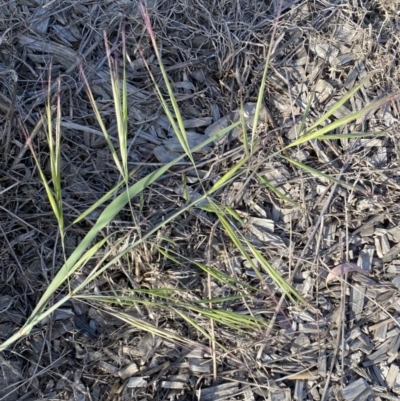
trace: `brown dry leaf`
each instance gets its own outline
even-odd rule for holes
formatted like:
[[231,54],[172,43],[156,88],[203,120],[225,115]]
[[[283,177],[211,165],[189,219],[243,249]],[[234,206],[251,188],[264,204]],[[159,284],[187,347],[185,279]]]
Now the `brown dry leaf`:
[[326,284],[332,280],[336,277],[340,275],[343,275],[347,273],[353,272],[357,272],[363,274],[367,274],[367,272],[355,264],[346,262],[335,267],[330,271],[326,279]]

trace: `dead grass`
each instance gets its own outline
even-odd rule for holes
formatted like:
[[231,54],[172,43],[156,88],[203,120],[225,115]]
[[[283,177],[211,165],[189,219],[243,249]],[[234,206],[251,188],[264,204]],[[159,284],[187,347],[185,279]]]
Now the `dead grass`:
[[[162,178],[140,194],[100,232],[106,245],[72,278],[71,289],[81,285],[104,256],[106,263],[175,214],[174,220],[114,263],[77,298],[69,301],[2,354],[1,400],[15,400],[28,393],[31,399],[195,399],[269,399],[329,399],[343,394],[344,399],[388,398],[400,394],[398,353],[400,345],[398,294],[399,282],[399,168],[398,101],[388,103],[331,134],[386,131],[386,136],[315,141],[284,150],[285,159],[267,157],[298,139],[302,124],[307,129],[339,99],[371,72],[375,72],[369,83],[330,117],[332,122],[399,89],[398,53],[399,27],[394,3],[371,2],[355,9],[347,3],[330,5],[309,1],[284,3],[266,80],[265,116],[255,133],[259,142],[253,161],[259,165],[258,176],[249,170],[212,195],[213,201],[232,210],[228,222],[250,250],[255,249],[308,302],[308,309],[300,310],[281,297],[281,291],[257,262],[246,260],[218,222],[218,215],[200,207],[175,215],[241,161],[246,153],[240,136],[209,147],[206,153],[193,153],[196,168],[183,159]],[[93,226],[104,206],[75,225],[74,220],[122,180],[93,112],[79,65],[84,71],[113,145],[119,151],[117,124],[103,35],[104,30],[112,47],[110,51],[121,62],[120,41],[125,30],[127,51],[128,149],[129,186],[163,165],[160,159],[183,149],[171,142],[172,131],[145,67],[142,54],[164,96],[168,92],[137,5],[130,2],[72,2],[65,0],[40,7],[29,0],[24,7],[10,2],[0,5],[0,39],[0,103],[2,162],[0,197],[1,238],[0,323],[2,342],[20,329],[64,262],[58,226],[23,132],[28,134],[45,175],[50,178],[51,164],[44,120],[49,78],[52,105],[61,98],[61,175],[66,257],[70,256]],[[187,130],[202,134],[224,115],[229,123],[241,104],[256,103],[278,4],[255,1],[180,1],[146,1],[160,52]],[[368,276],[352,273],[325,286],[329,270],[346,260],[369,272]],[[222,323],[209,317],[214,309],[227,313]],[[51,300],[54,305],[66,293],[64,289]],[[318,172],[302,169],[303,163]],[[123,320],[113,317],[118,311]]]

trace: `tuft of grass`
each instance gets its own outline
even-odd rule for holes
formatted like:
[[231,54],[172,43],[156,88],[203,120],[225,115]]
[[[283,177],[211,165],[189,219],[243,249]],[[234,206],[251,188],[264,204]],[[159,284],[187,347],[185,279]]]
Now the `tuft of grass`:
[[46,135],[49,151],[50,180],[48,180],[43,170],[34,148],[32,144],[31,139],[23,125],[21,127],[28,146],[32,154],[52,210],[57,221],[63,250],[65,253],[64,238],[65,231],[62,200],[61,169],[61,111],[60,88],[60,80],[58,80],[58,86],[56,110],[57,111],[55,128],[53,125],[53,113],[51,105],[51,82],[49,77],[48,88],[48,96],[45,116],[41,116],[41,121],[45,122],[47,126]]
[[158,61],[161,72],[167,91],[169,100],[172,106],[173,115],[171,111],[148,65],[145,63],[146,67],[154,85],[158,98],[169,121],[184,151],[192,163],[195,168],[196,164],[193,157],[192,150],[190,148],[182,116],[170,82],[162,60],[161,55],[158,49],[155,36],[150,19],[149,15],[144,5],[141,2],[139,6],[148,33],[150,37],[156,57]]
[[[168,96],[166,101],[149,68],[149,73],[160,102],[185,153],[129,186],[129,182],[137,170],[128,171],[128,113],[126,67],[125,43],[123,38],[123,70],[122,83],[118,76],[116,62],[112,63],[110,51],[106,36],[105,41],[118,129],[119,153],[115,149],[82,68],[82,76],[97,120],[122,179],[94,205],[77,218],[76,222],[112,199],[99,216],[96,222],[73,252],[65,261],[40,299],[36,307],[21,329],[0,345],[0,352],[22,337],[29,334],[33,327],[66,302],[72,298],[93,302],[97,305],[110,305],[128,306],[143,304],[173,312],[218,347],[224,348],[198,321],[198,316],[233,330],[247,330],[262,329],[268,326],[268,322],[240,313],[222,310],[220,303],[235,299],[246,299],[254,288],[245,283],[233,279],[204,263],[190,261],[202,271],[230,288],[236,294],[225,298],[209,298],[191,302],[179,300],[179,291],[170,289],[149,291],[140,290],[129,296],[123,294],[105,295],[96,295],[84,293],[85,288],[108,269],[124,259],[125,255],[144,243],[179,216],[193,208],[200,207],[216,215],[220,228],[230,240],[237,250],[249,263],[261,283],[265,284],[262,272],[271,277],[284,295],[293,303],[300,307],[306,303],[287,281],[275,270],[258,249],[242,237],[232,222],[232,218],[239,219],[234,211],[223,205],[218,205],[211,195],[223,189],[244,174],[250,173],[284,201],[299,206],[258,174],[258,170],[266,161],[278,157],[307,172],[344,185],[337,180],[290,158],[282,153],[293,147],[299,147],[313,140],[328,140],[344,138],[356,138],[385,133],[329,134],[399,96],[389,95],[333,122],[328,121],[335,111],[353,96],[365,83],[369,77],[362,81],[345,95],[329,110],[306,130],[304,125],[312,103],[311,97],[301,122],[298,138],[262,160],[256,161],[254,155],[258,148],[257,125],[264,95],[272,44],[269,49],[257,101],[256,113],[249,143],[247,139],[243,112],[239,121],[222,130],[194,148],[190,148],[181,114],[158,49],[148,13],[142,5],[141,10],[160,68]],[[92,261],[105,246],[113,241],[116,250],[126,238],[114,240],[115,233],[105,237],[102,232],[129,203],[134,196],[141,196],[144,200],[146,190],[186,156],[197,167],[192,153],[223,137],[239,124],[243,127],[245,156],[233,166],[208,190],[203,189],[201,196],[190,202],[133,242],[115,254],[109,249],[86,277],[80,285],[72,289],[64,284],[78,271]],[[62,244],[65,232],[61,191],[61,171],[60,156],[61,134],[60,126],[61,116],[60,96],[57,100],[57,113],[54,139],[53,131],[50,92],[46,109],[47,127],[47,138],[50,155],[52,188],[43,171],[32,144],[26,137],[54,214],[58,223]],[[186,343],[190,341],[115,309],[108,311],[133,326],[175,342]],[[55,303],[50,304],[55,293],[65,294]],[[170,258],[179,259],[159,248],[159,252]],[[209,203],[205,206],[201,203],[205,201]]]

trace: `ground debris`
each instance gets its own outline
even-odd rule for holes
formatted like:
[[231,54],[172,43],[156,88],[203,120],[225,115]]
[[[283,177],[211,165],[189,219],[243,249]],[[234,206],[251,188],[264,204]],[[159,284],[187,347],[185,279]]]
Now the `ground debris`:
[[365,379],[361,378],[356,381],[353,382],[343,389],[343,396],[346,401],[364,400],[368,400],[369,398],[372,394],[372,390],[370,386],[368,384]]
[[[1,355],[0,398],[9,401],[20,399],[63,400],[257,400],[400,399],[400,238],[399,107],[397,98],[342,128],[337,127],[325,135],[343,135],[334,139],[314,140],[298,147],[284,148],[305,133],[326,111],[332,110],[323,127],[400,88],[398,45],[398,0],[334,1],[296,1],[270,2],[251,0],[226,1],[196,0],[150,0],[146,2],[156,41],[180,110],[189,148],[197,146],[234,122],[239,126],[193,153],[195,170],[158,99],[161,93],[174,116],[159,65],[136,0],[4,1],[0,6],[0,168],[0,335],[2,342],[19,330],[60,268],[102,214],[103,204],[77,225],[73,220],[122,180],[108,145],[121,155],[104,33],[112,50],[112,63],[122,77],[121,37],[125,34],[128,108],[128,150],[129,186],[177,157],[185,156],[161,179],[137,197],[98,236],[107,239],[104,248],[69,277],[49,300],[48,308],[67,295],[68,300]],[[62,144],[62,198],[66,231],[64,254],[56,221],[27,142],[28,136],[51,187],[45,104],[50,97],[55,118],[60,96]],[[73,293],[102,263],[137,241],[143,241],[81,291],[92,299],[74,299]],[[253,246],[281,278],[292,283],[301,299],[295,305],[249,251]],[[247,157],[246,140],[254,154],[241,175],[230,180],[228,186],[203,196]],[[235,247],[209,204],[229,210],[228,222],[243,248]],[[256,103],[269,46],[271,53],[260,117],[254,128]],[[107,141],[90,104],[84,76],[88,81],[109,137]],[[352,98],[331,110],[339,100],[365,77],[370,79]],[[196,200],[196,206],[169,222],[169,218]],[[115,295],[109,305],[95,299],[102,294]],[[219,311],[228,324],[211,319]],[[154,91],[148,68],[161,90]],[[294,167],[289,158],[314,170]],[[163,228],[146,238],[157,223]],[[275,40],[270,39],[278,13]],[[119,319],[114,311],[124,312],[126,320]],[[352,134],[371,132],[365,139]]]

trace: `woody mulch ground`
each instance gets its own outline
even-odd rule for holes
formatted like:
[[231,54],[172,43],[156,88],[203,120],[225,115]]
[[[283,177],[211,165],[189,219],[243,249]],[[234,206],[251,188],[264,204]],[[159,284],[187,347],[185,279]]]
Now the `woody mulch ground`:
[[[212,356],[209,341],[176,315],[140,306],[128,313],[189,340],[190,346],[169,342],[127,325],[108,314],[104,306],[73,301],[1,354],[0,400],[248,400],[400,400],[400,211],[399,104],[396,100],[345,127],[345,132],[387,131],[386,135],[367,139],[312,142],[290,154],[298,160],[349,185],[341,186],[274,159],[262,166],[260,174],[300,206],[290,207],[251,176],[243,177],[215,196],[248,222],[243,233],[310,304],[302,313],[285,301],[280,311],[269,297],[253,298],[247,305],[240,299],[226,304],[226,310],[243,311],[275,322],[272,331],[241,334],[231,328],[215,327],[215,339],[227,349]],[[22,326],[62,262],[56,222],[23,133],[29,134],[45,172],[49,173],[47,139],[39,118],[45,109],[50,76],[53,96],[58,93],[58,77],[62,102],[62,151],[65,218],[68,224],[118,182],[119,176],[90,106],[80,69],[84,70],[111,135],[117,135],[103,32],[107,37],[118,60],[122,35],[126,34],[128,69],[130,169],[137,168],[135,180],[144,176],[179,152],[144,65],[143,56],[163,88],[160,71],[136,0],[60,1],[11,0],[0,3],[0,337],[2,342]],[[187,129],[195,135],[208,134],[218,122],[231,121],[242,100],[251,111],[257,96],[274,22],[279,17],[264,99],[264,114],[258,132],[262,145],[258,154],[261,159],[297,136],[296,128],[306,108],[312,90],[316,90],[307,123],[314,121],[369,73],[375,73],[364,87],[332,116],[332,121],[390,93],[400,92],[400,1],[367,0],[362,2],[342,0],[284,1],[280,8],[278,1],[148,0],[146,5]],[[190,262],[179,266],[161,257],[149,243],[129,255],[127,265],[116,266],[87,291],[118,291],[127,288],[185,287],[194,301],[211,290],[214,297],[229,296],[229,289],[214,281],[209,289],[206,278]],[[218,229],[213,233],[214,222],[207,213],[191,212],[175,220],[161,234],[174,240],[175,252],[192,260],[202,261],[254,286],[260,286],[260,280]],[[138,222],[143,233],[185,204],[182,188],[183,174],[196,195],[197,178],[189,163],[182,163],[144,193],[144,198],[132,200],[138,211],[136,222],[124,212],[107,230],[135,238]],[[243,154],[240,141],[232,137],[195,156],[204,185],[211,184]],[[66,239],[68,253],[73,250],[97,218],[93,214],[89,220],[69,228]],[[326,283],[329,270],[347,260],[364,270]],[[270,291],[280,295],[269,278],[264,277]],[[199,321],[208,330],[208,321]]]

